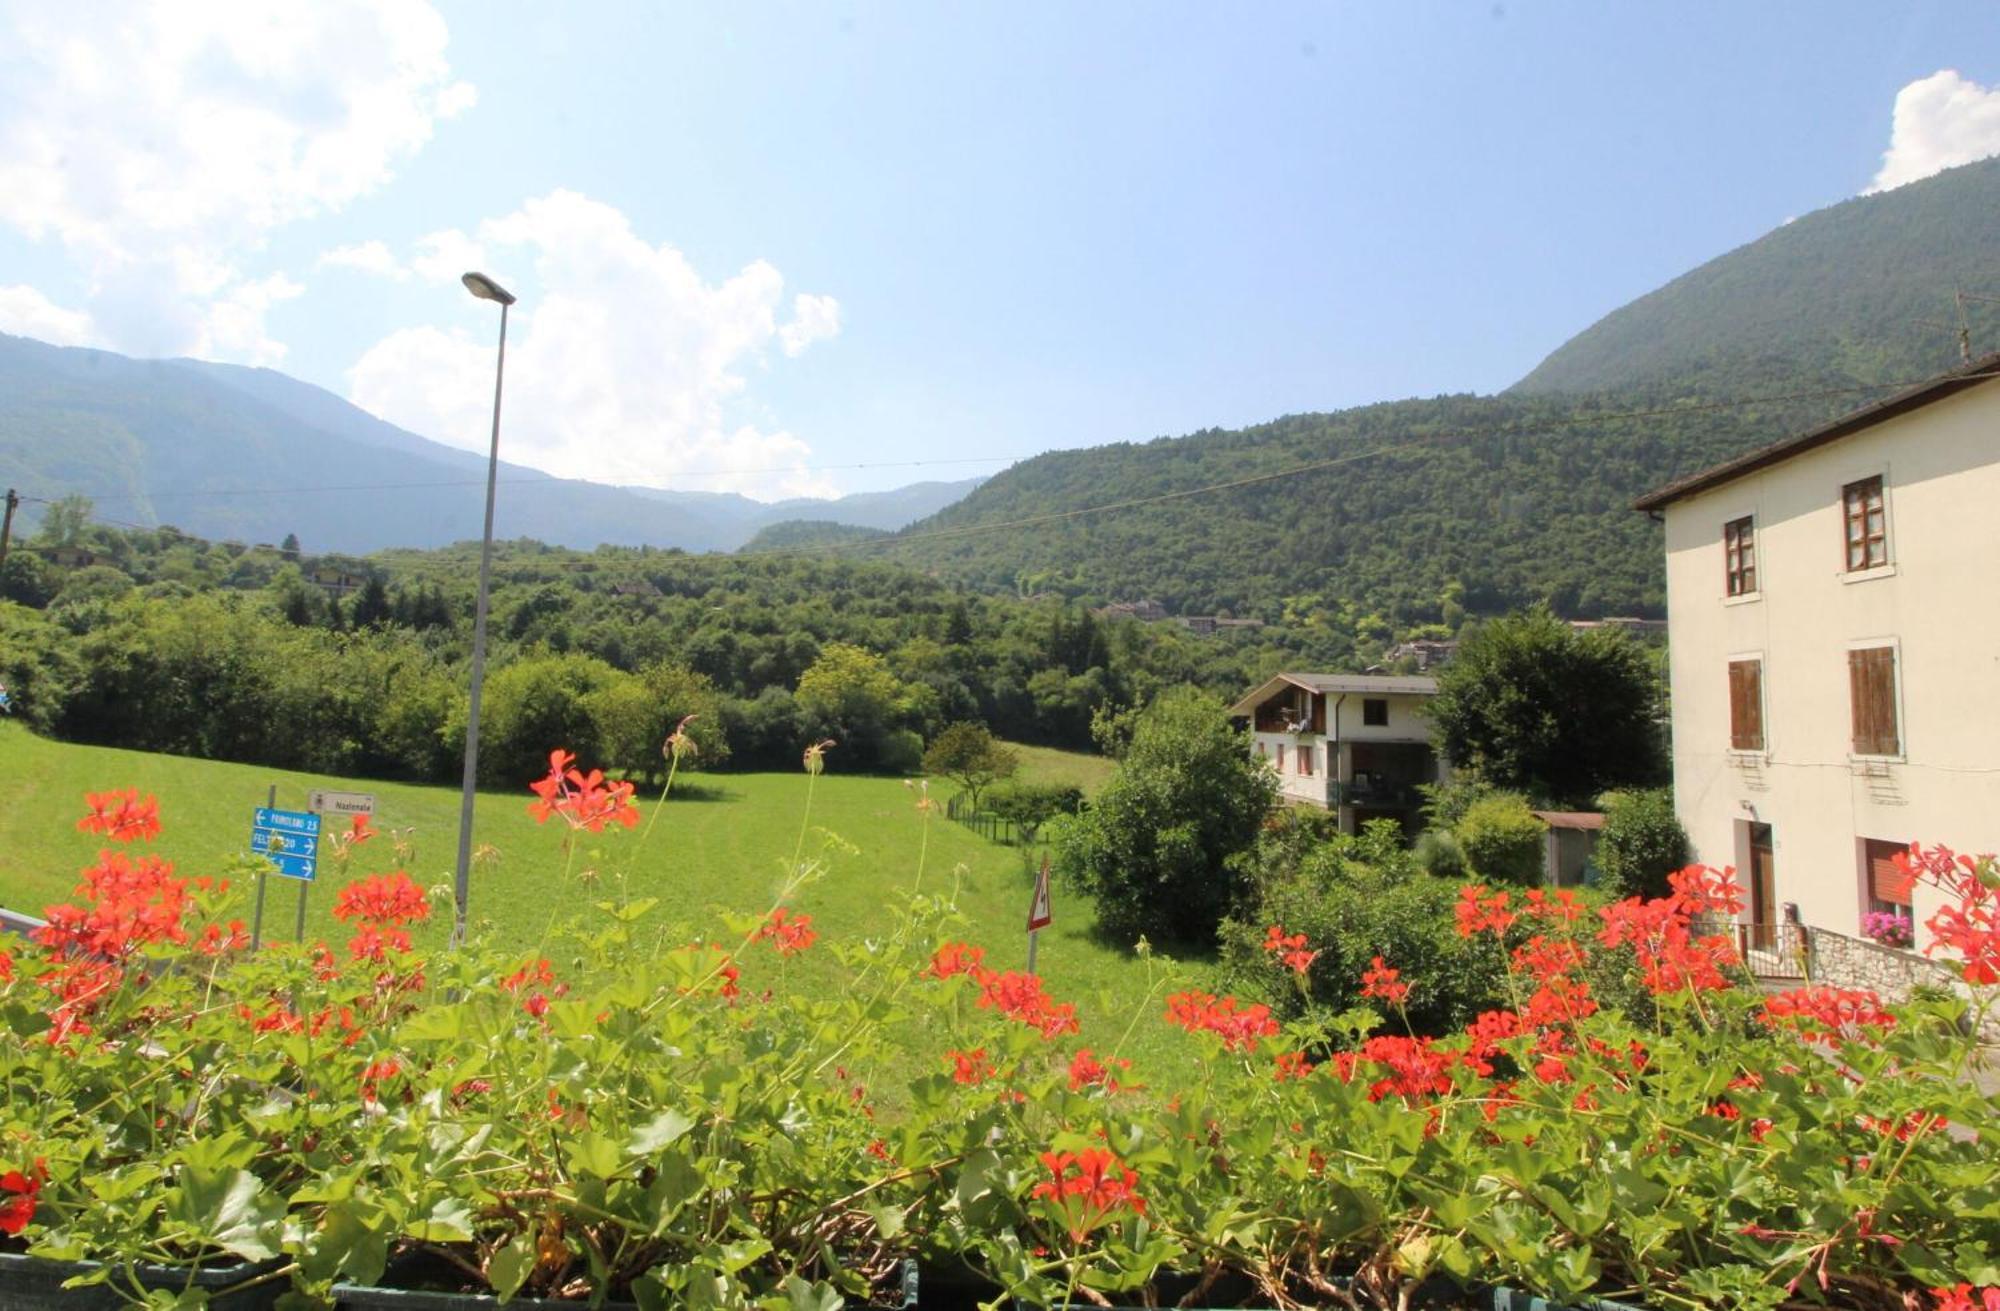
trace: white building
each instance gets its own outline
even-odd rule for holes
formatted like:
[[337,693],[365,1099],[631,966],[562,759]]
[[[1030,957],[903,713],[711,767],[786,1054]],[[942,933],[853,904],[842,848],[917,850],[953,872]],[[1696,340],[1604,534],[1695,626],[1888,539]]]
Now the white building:
[[1417,785],[1439,781],[1444,771],[1430,744],[1430,724],[1420,711],[1438,688],[1434,678],[1280,673],[1242,698],[1229,710],[1232,716],[1251,720],[1253,751],[1276,769],[1284,799],[1338,811],[1342,832],[1355,833],[1368,821],[1387,817],[1413,831],[1422,799]]
[[1789,903],[1808,926],[1856,936],[1871,909],[1912,913],[1919,926],[1934,907],[1897,877],[1888,857],[1915,839],[1973,853],[2000,851],[2000,380],[2000,356],[1991,356],[1818,428],[1670,484],[1636,503],[1665,522],[1676,808],[1702,863],[1735,866],[1748,892],[1750,924],[1783,923]]

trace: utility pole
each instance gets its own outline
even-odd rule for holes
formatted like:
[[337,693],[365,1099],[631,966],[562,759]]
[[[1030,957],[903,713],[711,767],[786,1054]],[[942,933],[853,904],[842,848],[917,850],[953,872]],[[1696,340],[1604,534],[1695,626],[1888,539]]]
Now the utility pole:
[[0,570],[4,570],[10,542],[12,523],[20,498],[16,489],[10,487],[6,493],[4,505],[4,516],[0,516]]

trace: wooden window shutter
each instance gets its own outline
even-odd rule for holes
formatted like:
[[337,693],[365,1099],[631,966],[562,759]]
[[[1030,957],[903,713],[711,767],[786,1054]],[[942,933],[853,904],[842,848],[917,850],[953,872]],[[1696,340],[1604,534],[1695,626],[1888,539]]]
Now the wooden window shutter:
[[1872,839],[1865,841],[1865,855],[1868,868],[1869,894],[1877,902],[1906,907],[1912,904],[1913,877],[1897,866],[1895,858],[1908,850],[1907,845]]
[[1765,749],[1762,721],[1761,660],[1740,660],[1730,662],[1728,667],[1730,704],[1731,749],[1754,751]]
[[1895,694],[1895,648],[1885,646],[1851,650],[1849,654],[1851,703],[1853,730],[1853,752],[1858,755],[1900,755],[1900,737]]

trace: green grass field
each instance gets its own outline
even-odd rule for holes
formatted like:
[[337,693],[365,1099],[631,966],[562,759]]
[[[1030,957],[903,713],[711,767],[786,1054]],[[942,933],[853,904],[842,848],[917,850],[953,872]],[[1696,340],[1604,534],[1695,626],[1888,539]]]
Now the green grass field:
[[[550,921],[614,896],[622,874],[632,897],[657,896],[663,904],[652,916],[705,935],[719,933],[715,908],[754,914],[769,907],[807,822],[806,851],[823,859],[826,873],[791,900],[828,937],[853,939],[885,929],[885,896],[913,884],[922,850],[926,890],[958,889],[958,903],[995,968],[1022,968],[1032,877],[1022,851],[989,843],[937,813],[924,820],[912,791],[895,780],[826,773],[814,786],[810,818],[805,815],[809,779],[803,773],[682,776],[687,794],[668,800],[643,848],[639,830],[581,836],[573,857],[566,855],[561,821],[539,828],[527,814],[528,791],[480,795],[475,840],[498,850],[498,861],[474,872],[470,901],[473,924],[497,940],[533,947]],[[449,883],[455,858],[459,794],[451,789],[314,777],[250,766],[51,742],[0,722],[0,905],[30,913],[65,897],[100,845],[94,836],[75,831],[85,792],[127,786],[158,795],[164,831],[153,847],[186,874],[217,872],[246,848],[253,811],[275,784],[279,807],[302,807],[313,786],[373,792],[378,829],[409,831],[411,876],[428,886]],[[1159,1021],[1160,999],[1148,1000],[1148,964],[1097,940],[1092,908],[1057,889],[1054,926],[1042,934],[1037,965],[1053,995],[1078,1003],[1082,1044],[1109,1051],[1138,1014],[1124,1051],[1155,1088],[1188,1071],[1192,1044]],[[328,915],[338,881],[326,869],[308,895],[307,934],[337,941],[345,936]],[[273,878],[263,924],[267,936],[291,936],[298,885]],[[785,966],[791,987],[825,982],[832,963],[809,953]],[[1034,748],[1037,769],[1087,774],[1095,759]],[[393,858],[387,839],[360,847],[354,874],[390,867]],[[442,947],[450,925],[447,899],[422,935],[427,946]],[[1206,980],[1206,966],[1184,965],[1177,987]]]
[[1111,777],[1116,767],[1114,761],[1106,757],[1018,743],[1008,742],[1007,746],[1020,756],[1021,766],[1017,779],[1038,784],[1073,785],[1081,788],[1086,796],[1094,796]]

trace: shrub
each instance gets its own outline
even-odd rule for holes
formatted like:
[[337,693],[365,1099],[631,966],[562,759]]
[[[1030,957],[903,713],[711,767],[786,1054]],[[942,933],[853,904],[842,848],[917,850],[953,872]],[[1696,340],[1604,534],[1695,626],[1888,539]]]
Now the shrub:
[[[1254,853],[1242,861],[1254,890],[1254,904],[1225,923],[1223,934],[1225,965],[1233,986],[1249,990],[1283,1014],[1297,1014],[1307,1005],[1330,1015],[1364,1004],[1361,978],[1375,956],[1394,962],[1416,981],[1406,1005],[1408,1023],[1419,1033],[1447,1033],[1462,1027],[1501,999],[1503,973],[1489,951],[1455,933],[1453,911],[1461,881],[1420,873],[1393,823],[1379,821],[1358,838],[1308,823],[1282,822],[1267,832]],[[1317,953],[1307,970],[1298,974],[1267,948],[1272,926],[1281,926],[1286,936],[1302,933]]]
[[1137,718],[1132,738],[1120,766],[1093,806],[1060,831],[1053,852],[1055,869],[1073,885],[1096,897],[1100,923],[1113,936],[1128,941],[1142,934],[1156,940],[1209,944],[1231,902],[1230,857],[1249,849],[1276,796],[1272,772],[1252,757],[1244,733],[1230,724],[1222,701],[1189,687],[1165,693]]
[[1465,877],[1468,872],[1468,863],[1463,849],[1450,831],[1445,829],[1430,829],[1421,834],[1412,849],[1412,858],[1417,867],[1430,876],[1457,880]]
[[1607,793],[1598,802],[1606,817],[1595,858],[1606,891],[1614,895],[1661,896],[1666,892],[1670,875],[1688,863],[1691,844],[1676,815],[1670,788]]
[[1480,878],[1526,886],[1540,882],[1543,876],[1545,824],[1530,811],[1524,799],[1517,794],[1499,793],[1481,799],[1467,809],[1454,834],[1472,874]]
[[986,811],[1017,824],[1027,841],[1035,841],[1045,823],[1059,815],[1073,815],[1081,810],[1084,798],[1081,788],[1071,785],[1011,781],[994,785],[986,795]]

